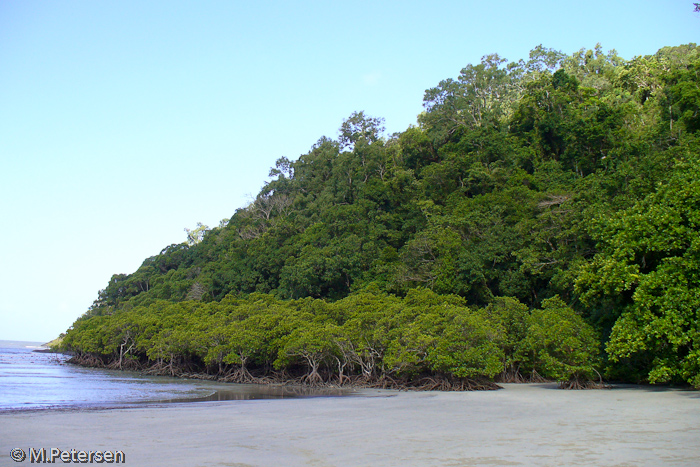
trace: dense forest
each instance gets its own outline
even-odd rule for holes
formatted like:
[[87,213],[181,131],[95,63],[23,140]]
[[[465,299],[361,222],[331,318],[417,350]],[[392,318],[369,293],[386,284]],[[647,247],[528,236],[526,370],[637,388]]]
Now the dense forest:
[[526,60],[510,62],[493,53],[426,91],[416,126],[386,136],[382,119],[356,112],[343,121],[336,139],[322,137],[298,160],[280,158],[255,200],[212,229],[202,224],[187,232],[187,242],[166,247],[132,274],[115,274],[89,310],[67,332],[62,344],[83,364],[137,369],[172,375],[192,374],[229,381],[295,380],[311,384],[362,384],[398,387],[463,388],[493,387],[496,381],[558,380],[566,387],[582,387],[601,380],[700,385],[700,47],[692,44],[660,49],[657,54],[625,60],[612,51],[583,49],[569,56],[539,45]]

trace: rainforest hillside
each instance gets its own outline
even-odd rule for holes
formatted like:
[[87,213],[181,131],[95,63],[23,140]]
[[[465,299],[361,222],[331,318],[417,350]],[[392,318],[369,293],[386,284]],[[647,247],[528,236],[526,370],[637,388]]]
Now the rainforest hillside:
[[115,274],[89,310],[69,329],[63,343],[84,363],[148,369],[155,372],[194,373],[238,381],[273,377],[299,377],[308,382],[387,381],[408,385],[431,381],[438,387],[466,387],[481,381],[551,378],[576,385],[604,374],[610,379],[656,383],[685,382],[700,388],[700,84],[700,47],[692,44],[661,49],[654,55],[625,60],[612,51],[582,49],[570,56],[539,46],[524,60],[509,62],[495,54],[426,90],[417,126],[386,136],[382,119],[355,112],[343,122],[337,138],[322,137],[297,160],[280,158],[256,199],[213,228],[201,225],[189,232],[187,242],[166,247],[132,274]]

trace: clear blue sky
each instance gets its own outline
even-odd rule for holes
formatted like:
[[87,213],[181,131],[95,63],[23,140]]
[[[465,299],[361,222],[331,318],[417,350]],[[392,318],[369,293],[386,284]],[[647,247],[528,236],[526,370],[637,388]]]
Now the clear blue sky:
[[616,49],[623,58],[655,53],[660,47],[700,41],[700,18],[690,1],[432,1],[354,1],[350,2],[232,1],[121,1],[117,2],[4,0],[0,4],[0,223],[0,339],[45,341],[54,338],[86,310],[114,273],[129,273],[169,244],[185,241],[184,228],[202,222],[211,226],[230,216],[260,189],[277,157],[299,158],[322,136],[336,137],[342,120],[358,109],[385,119],[388,132],[404,131],[422,110],[423,91],[493,51],[510,60],[525,58],[538,43],[569,53],[601,43],[604,50]]

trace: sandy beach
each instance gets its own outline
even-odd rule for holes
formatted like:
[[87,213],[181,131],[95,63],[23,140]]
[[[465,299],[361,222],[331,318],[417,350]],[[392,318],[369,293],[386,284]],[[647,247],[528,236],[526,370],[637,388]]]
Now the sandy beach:
[[495,466],[518,465],[549,466],[697,466],[700,458],[700,393],[692,391],[631,387],[586,391],[564,391],[547,384],[509,385],[498,391],[450,393],[425,392],[363,391],[357,396],[267,400],[185,403],[156,407],[103,410],[26,412],[0,415],[0,465],[23,465],[10,461],[11,449],[46,448],[123,451],[129,466]]

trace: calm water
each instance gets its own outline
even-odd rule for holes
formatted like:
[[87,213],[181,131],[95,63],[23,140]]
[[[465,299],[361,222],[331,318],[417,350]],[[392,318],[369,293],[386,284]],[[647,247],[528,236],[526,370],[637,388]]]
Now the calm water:
[[343,393],[330,391],[312,392],[286,387],[218,383],[214,382],[141,375],[137,373],[79,367],[65,363],[67,357],[57,354],[32,352],[40,347],[40,343],[0,341],[0,411],[61,408],[114,407],[138,404],[192,401],[237,400],[327,395],[342,395]]

